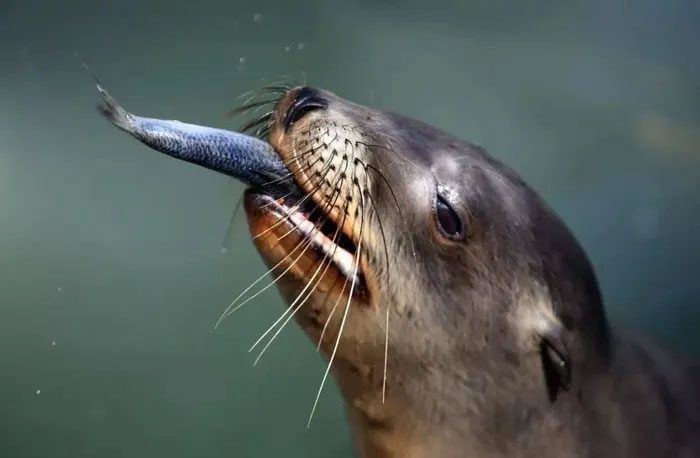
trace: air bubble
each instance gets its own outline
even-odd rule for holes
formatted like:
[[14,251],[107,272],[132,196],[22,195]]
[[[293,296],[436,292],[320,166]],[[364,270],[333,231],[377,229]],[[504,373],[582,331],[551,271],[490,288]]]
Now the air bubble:
[[253,21],[256,23],[261,23],[264,19],[263,15],[260,13],[255,13],[253,17]]
[[302,50],[305,48],[305,43],[301,42],[297,45],[297,50],[301,51]]

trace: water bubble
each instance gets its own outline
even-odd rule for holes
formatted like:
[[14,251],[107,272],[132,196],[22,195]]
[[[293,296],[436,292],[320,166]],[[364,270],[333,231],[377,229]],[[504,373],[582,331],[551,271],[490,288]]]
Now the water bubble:
[[261,23],[262,22],[264,18],[262,14],[260,13],[255,13],[253,17],[253,21],[257,23]]
[[302,50],[305,48],[305,43],[301,42],[297,45],[297,50],[301,51]]
[[247,59],[244,57],[240,57],[238,63],[238,70],[239,72],[243,72],[245,70]]

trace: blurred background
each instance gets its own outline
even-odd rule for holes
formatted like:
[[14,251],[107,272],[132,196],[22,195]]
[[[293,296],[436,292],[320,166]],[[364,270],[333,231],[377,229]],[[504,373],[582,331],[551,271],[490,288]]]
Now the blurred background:
[[213,324],[232,298],[265,270],[250,242],[243,213],[227,229],[242,187],[224,176],[161,156],[112,127],[96,113],[94,84],[72,55],[79,51],[117,99],[138,114],[235,129],[225,115],[240,94],[286,76],[325,88],[354,101],[416,117],[483,146],[520,172],[562,216],[587,250],[598,273],[613,323],[648,333],[669,348],[689,356],[700,355],[700,39],[700,3],[694,0],[552,2],[505,0],[487,2],[301,1],[65,1],[0,0],[0,407],[0,457],[147,457],[350,456],[350,437],[335,385],[328,383],[310,430],[305,423],[325,366],[297,326],[289,326],[255,368],[247,348],[283,310],[274,288],[214,330]]

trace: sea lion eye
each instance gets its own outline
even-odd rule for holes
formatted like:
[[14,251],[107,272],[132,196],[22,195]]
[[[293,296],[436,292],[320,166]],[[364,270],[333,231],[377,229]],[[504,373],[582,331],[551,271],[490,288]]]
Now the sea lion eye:
[[285,130],[288,130],[294,123],[302,118],[306,114],[312,111],[327,108],[328,104],[326,100],[321,97],[316,91],[310,88],[302,88],[299,91],[295,100],[288,110],[284,120]]
[[452,240],[460,240],[464,239],[464,224],[459,216],[443,197],[438,194],[435,205],[435,218],[438,226],[442,234],[446,237]]

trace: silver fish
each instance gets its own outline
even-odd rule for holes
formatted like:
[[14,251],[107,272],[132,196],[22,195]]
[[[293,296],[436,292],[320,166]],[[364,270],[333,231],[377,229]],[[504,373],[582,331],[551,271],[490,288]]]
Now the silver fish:
[[101,85],[97,83],[96,87],[102,98],[102,102],[98,107],[101,113],[113,124],[150,147],[172,157],[199,165],[236,178],[251,186],[260,187],[289,175],[288,169],[269,143],[254,137],[231,131],[186,123],[174,120],[163,120],[138,116],[125,111]]

